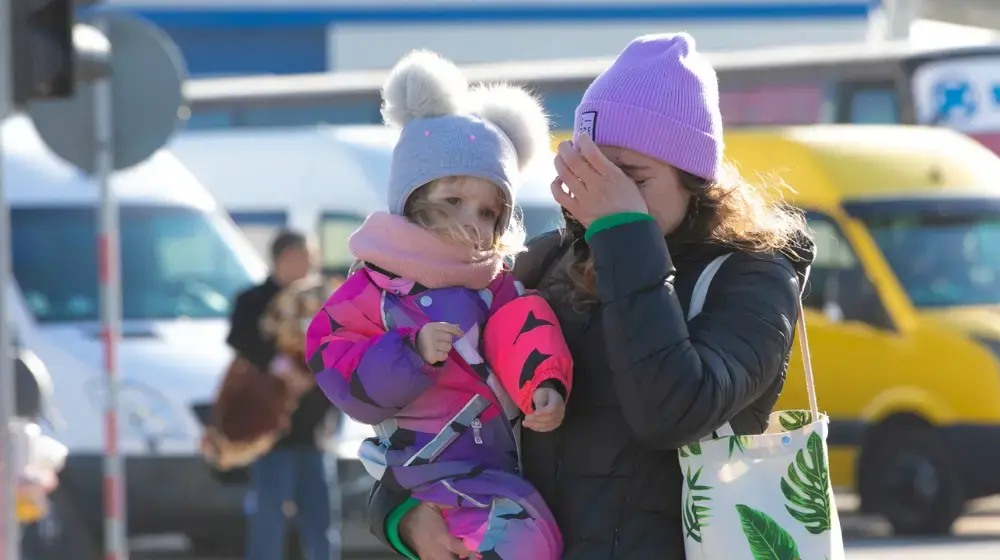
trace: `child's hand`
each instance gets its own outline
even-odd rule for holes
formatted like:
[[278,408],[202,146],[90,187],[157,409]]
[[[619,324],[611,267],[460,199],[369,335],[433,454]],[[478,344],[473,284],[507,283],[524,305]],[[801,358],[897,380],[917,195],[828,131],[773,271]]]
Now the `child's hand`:
[[535,390],[533,396],[534,412],[526,416],[522,426],[537,432],[549,432],[561,425],[565,412],[565,402],[562,396],[557,390],[547,387],[542,387]]
[[443,322],[426,323],[420,330],[416,338],[417,350],[422,359],[429,364],[435,364],[446,360],[451,349],[455,338],[461,338],[464,334],[458,326]]

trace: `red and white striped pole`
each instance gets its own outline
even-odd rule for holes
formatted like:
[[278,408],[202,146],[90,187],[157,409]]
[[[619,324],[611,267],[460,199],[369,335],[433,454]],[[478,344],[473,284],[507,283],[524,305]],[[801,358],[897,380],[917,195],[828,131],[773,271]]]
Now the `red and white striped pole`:
[[[121,330],[121,286],[119,242],[119,209],[111,183],[113,168],[113,101],[110,78],[105,78],[95,82],[95,139],[97,147],[95,177],[100,187],[99,229],[98,248],[102,327],[101,332],[104,349],[104,363],[106,383],[105,398],[105,442],[104,475],[105,560],[127,560],[128,556],[125,506],[124,461],[118,449],[118,409],[119,383],[117,361],[117,347]],[[107,35],[106,27],[99,20],[95,26]]]

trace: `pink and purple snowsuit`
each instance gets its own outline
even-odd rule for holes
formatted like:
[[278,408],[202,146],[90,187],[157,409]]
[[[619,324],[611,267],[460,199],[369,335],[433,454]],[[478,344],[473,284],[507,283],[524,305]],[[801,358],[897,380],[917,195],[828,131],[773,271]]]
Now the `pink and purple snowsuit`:
[[[444,506],[448,529],[483,559],[528,560],[558,560],[562,554],[562,539],[551,512],[535,489],[520,476],[520,419],[532,410],[532,394],[545,380],[557,380],[570,393],[572,360],[552,309],[538,294],[525,291],[509,272],[502,273],[484,290],[477,291],[461,287],[430,289],[365,267],[350,277],[329,299],[308,328],[306,353],[318,384],[334,404],[355,420],[376,426],[377,437],[364,442],[358,454],[370,473],[386,487],[410,493],[414,498]],[[458,325],[464,333],[443,365],[427,365],[416,350],[416,336],[423,324],[440,321]]]

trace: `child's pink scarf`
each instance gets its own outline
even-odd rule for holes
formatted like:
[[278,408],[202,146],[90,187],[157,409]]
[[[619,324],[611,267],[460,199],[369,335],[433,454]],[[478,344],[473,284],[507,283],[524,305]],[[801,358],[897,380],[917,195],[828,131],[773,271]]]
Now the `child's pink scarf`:
[[351,235],[348,242],[349,248],[355,257],[384,270],[416,282],[428,288],[439,288],[460,286],[476,290],[485,289],[497,276],[503,268],[503,258],[493,250],[481,251],[446,242],[430,232],[402,217],[385,212],[376,212],[369,216],[361,227]]

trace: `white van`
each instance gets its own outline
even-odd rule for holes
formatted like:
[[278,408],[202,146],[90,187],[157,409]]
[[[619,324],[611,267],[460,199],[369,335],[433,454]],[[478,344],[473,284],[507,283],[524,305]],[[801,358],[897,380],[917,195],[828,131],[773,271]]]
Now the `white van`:
[[[266,255],[268,243],[279,229],[287,227],[314,234],[319,242],[324,272],[344,273],[353,261],[346,248],[347,236],[359,226],[368,214],[385,208],[385,193],[392,151],[399,132],[380,124],[356,126],[274,127],[197,130],[181,132],[168,147],[212,193],[262,254]],[[529,237],[553,229],[561,223],[561,215],[549,192],[549,184],[554,175],[550,160],[541,162],[526,174],[518,198]]]
[[[145,163],[116,175],[112,183],[120,202],[124,333],[118,356],[122,384],[119,447],[126,457],[128,529],[130,534],[183,533],[197,543],[230,536],[242,540],[244,488],[218,484],[198,451],[201,429],[191,406],[210,402],[231,353],[225,344],[229,307],[236,292],[264,279],[267,267],[241,233],[191,173],[167,151],[160,151]],[[41,141],[29,120],[13,116],[2,123],[4,191],[11,207],[13,285],[8,295],[9,311],[20,344],[38,357],[36,368],[47,370],[53,384],[49,432],[70,449],[59,488],[53,496],[52,515],[25,534],[44,533],[47,551],[43,557],[89,560],[102,557],[103,377],[96,250],[98,189],[95,183],[55,157]]]

